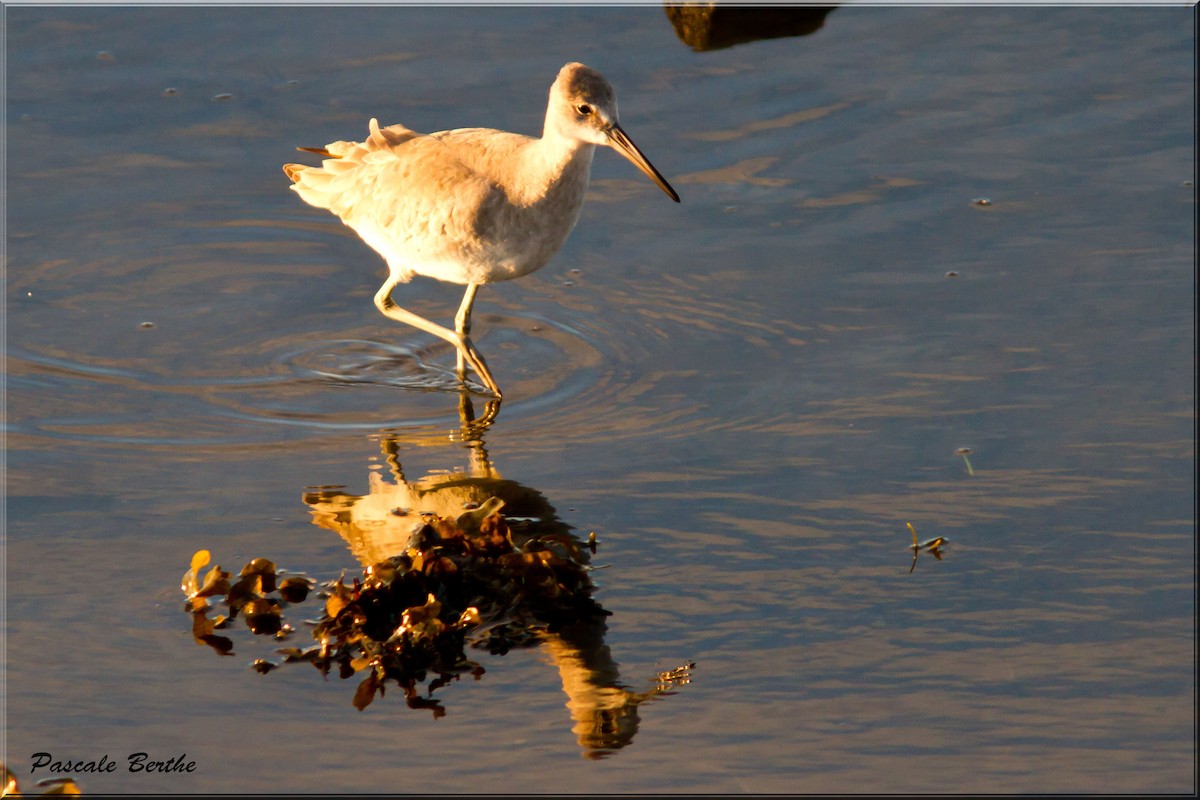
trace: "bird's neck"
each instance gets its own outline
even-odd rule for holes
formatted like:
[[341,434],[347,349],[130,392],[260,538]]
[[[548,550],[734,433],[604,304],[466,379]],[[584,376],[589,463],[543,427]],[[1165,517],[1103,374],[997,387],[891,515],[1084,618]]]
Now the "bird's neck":
[[530,163],[526,164],[527,185],[532,191],[524,200],[531,204],[563,193],[582,195],[586,188],[596,145],[551,134],[547,132],[530,151]]

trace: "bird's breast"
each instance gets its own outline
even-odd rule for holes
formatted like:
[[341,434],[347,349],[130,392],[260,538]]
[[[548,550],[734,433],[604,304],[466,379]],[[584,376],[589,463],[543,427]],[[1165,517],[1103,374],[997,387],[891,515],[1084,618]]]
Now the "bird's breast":
[[478,238],[486,243],[485,261],[491,263],[493,271],[489,281],[507,280],[528,274],[545,266],[562,247],[579,218],[586,187],[586,173],[583,181],[556,187],[533,204],[514,203],[502,195],[491,198],[478,218]]

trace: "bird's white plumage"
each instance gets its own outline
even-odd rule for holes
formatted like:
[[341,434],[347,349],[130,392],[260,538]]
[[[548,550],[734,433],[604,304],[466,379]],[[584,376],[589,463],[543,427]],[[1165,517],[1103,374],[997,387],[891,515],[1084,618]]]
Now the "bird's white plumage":
[[[562,67],[551,89],[541,138],[485,128],[468,128],[421,134],[399,124],[381,128],[375,119],[370,120],[368,137],[362,142],[335,141],[319,152],[327,156],[320,166],[285,164],[284,169],[304,202],[331,211],[387,260],[390,276],[375,300],[386,315],[417,326],[456,344],[496,394],[500,392],[467,337],[471,305],[477,285],[520,277],[543,267],[561,247],[578,219],[587,186],[595,145],[608,145],[623,154],[678,203],[678,196],[620,128],[614,91],[599,73],[577,62]],[[397,307],[390,298],[391,288],[416,274],[469,286],[455,333]]]

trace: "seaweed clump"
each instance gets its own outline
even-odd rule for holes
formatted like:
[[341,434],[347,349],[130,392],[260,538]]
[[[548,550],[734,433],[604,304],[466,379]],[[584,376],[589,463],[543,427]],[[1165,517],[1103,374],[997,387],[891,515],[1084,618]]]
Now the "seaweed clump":
[[16,775],[0,760],[0,797],[23,796],[81,795],[82,791],[79,786],[71,777],[51,777],[38,780],[36,785],[40,790],[35,794],[22,790],[18,783]]
[[[399,686],[409,707],[431,709],[437,718],[446,712],[431,692],[467,673],[479,679],[485,670],[465,654],[468,646],[497,654],[537,643],[541,635],[578,623],[593,622],[609,615],[593,598],[587,556],[573,537],[564,533],[546,533],[515,544],[508,522],[498,509],[504,504],[495,498],[454,519],[425,513],[403,552],[367,567],[347,585],[345,574],[319,585],[304,576],[280,579],[274,563],[260,557],[247,564],[236,581],[218,565],[199,578],[211,555],[199,550],[182,582],[195,639],[224,655],[232,655],[232,640],[220,634],[240,613],[253,633],[284,640],[295,630],[283,620],[286,607],[304,601],[313,588],[325,604],[320,618],[311,622],[314,645],[278,649],[283,663],[310,662],[325,676],[334,671],[343,679],[362,676],[352,702],[361,711],[393,684]],[[209,618],[210,602],[223,597],[229,614]],[[281,664],[260,658],[252,666],[261,673],[269,672]]]

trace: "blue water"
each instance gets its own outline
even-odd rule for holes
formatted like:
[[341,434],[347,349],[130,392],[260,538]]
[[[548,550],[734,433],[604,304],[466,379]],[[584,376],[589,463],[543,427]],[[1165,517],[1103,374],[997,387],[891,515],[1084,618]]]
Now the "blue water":
[[[85,792],[1195,792],[1195,28],[1192,8],[836,8],[817,32],[698,53],[680,41],[661,7],[562,8],[6,8],[6,762],[28,789],[33,754],[120,761],[117,773],[76,775]],[[460,435],[452,350],[384,319],[370,301],[386,273],[382,260],[332,217],[298,201],[280,169],[297,147],[364,136],[370,116],[428,131],[476,124],[537,134],[552,76],[569,59],[596,66],[617,86],[623,126],[684,199],[677,206],[617,156],[598,152],[584,215],[564,250],[539,274],[480,291],[475,338],[506,394],[485,450],[502,477],[542,494],[576,535],[598,534],[597,600],[611,612],[603,641],[624,685],[642,690],[659,672],[695,661],[691,684],[639,707],[633,741],[604,760],[581,759],[560,663],[549,647],[479,657],[488,673],[438,689],[446,717],[406,709],[398,691],[356,712],[353,685],[297,665],[259,676],[247,665],[273,648],[238,627],[231,659],[194,644],[178,583],[195,549],[208,548],[227,570],[259,556],[324,579],[361,566],[345,539],[313,522],[304,487],[334,484],[367,496],[372,473],[388,475],[378,439],[393,436],[406,478],[472,468]],[[459,302],[459,289],[419,279],[395,292],[404,306],[448,322]],[[196,761],[193,773],[129,774],[124,757],[138,751]],[[923,553],[911,573],[909,521],[922,537],[949,536],[942,561]]]

